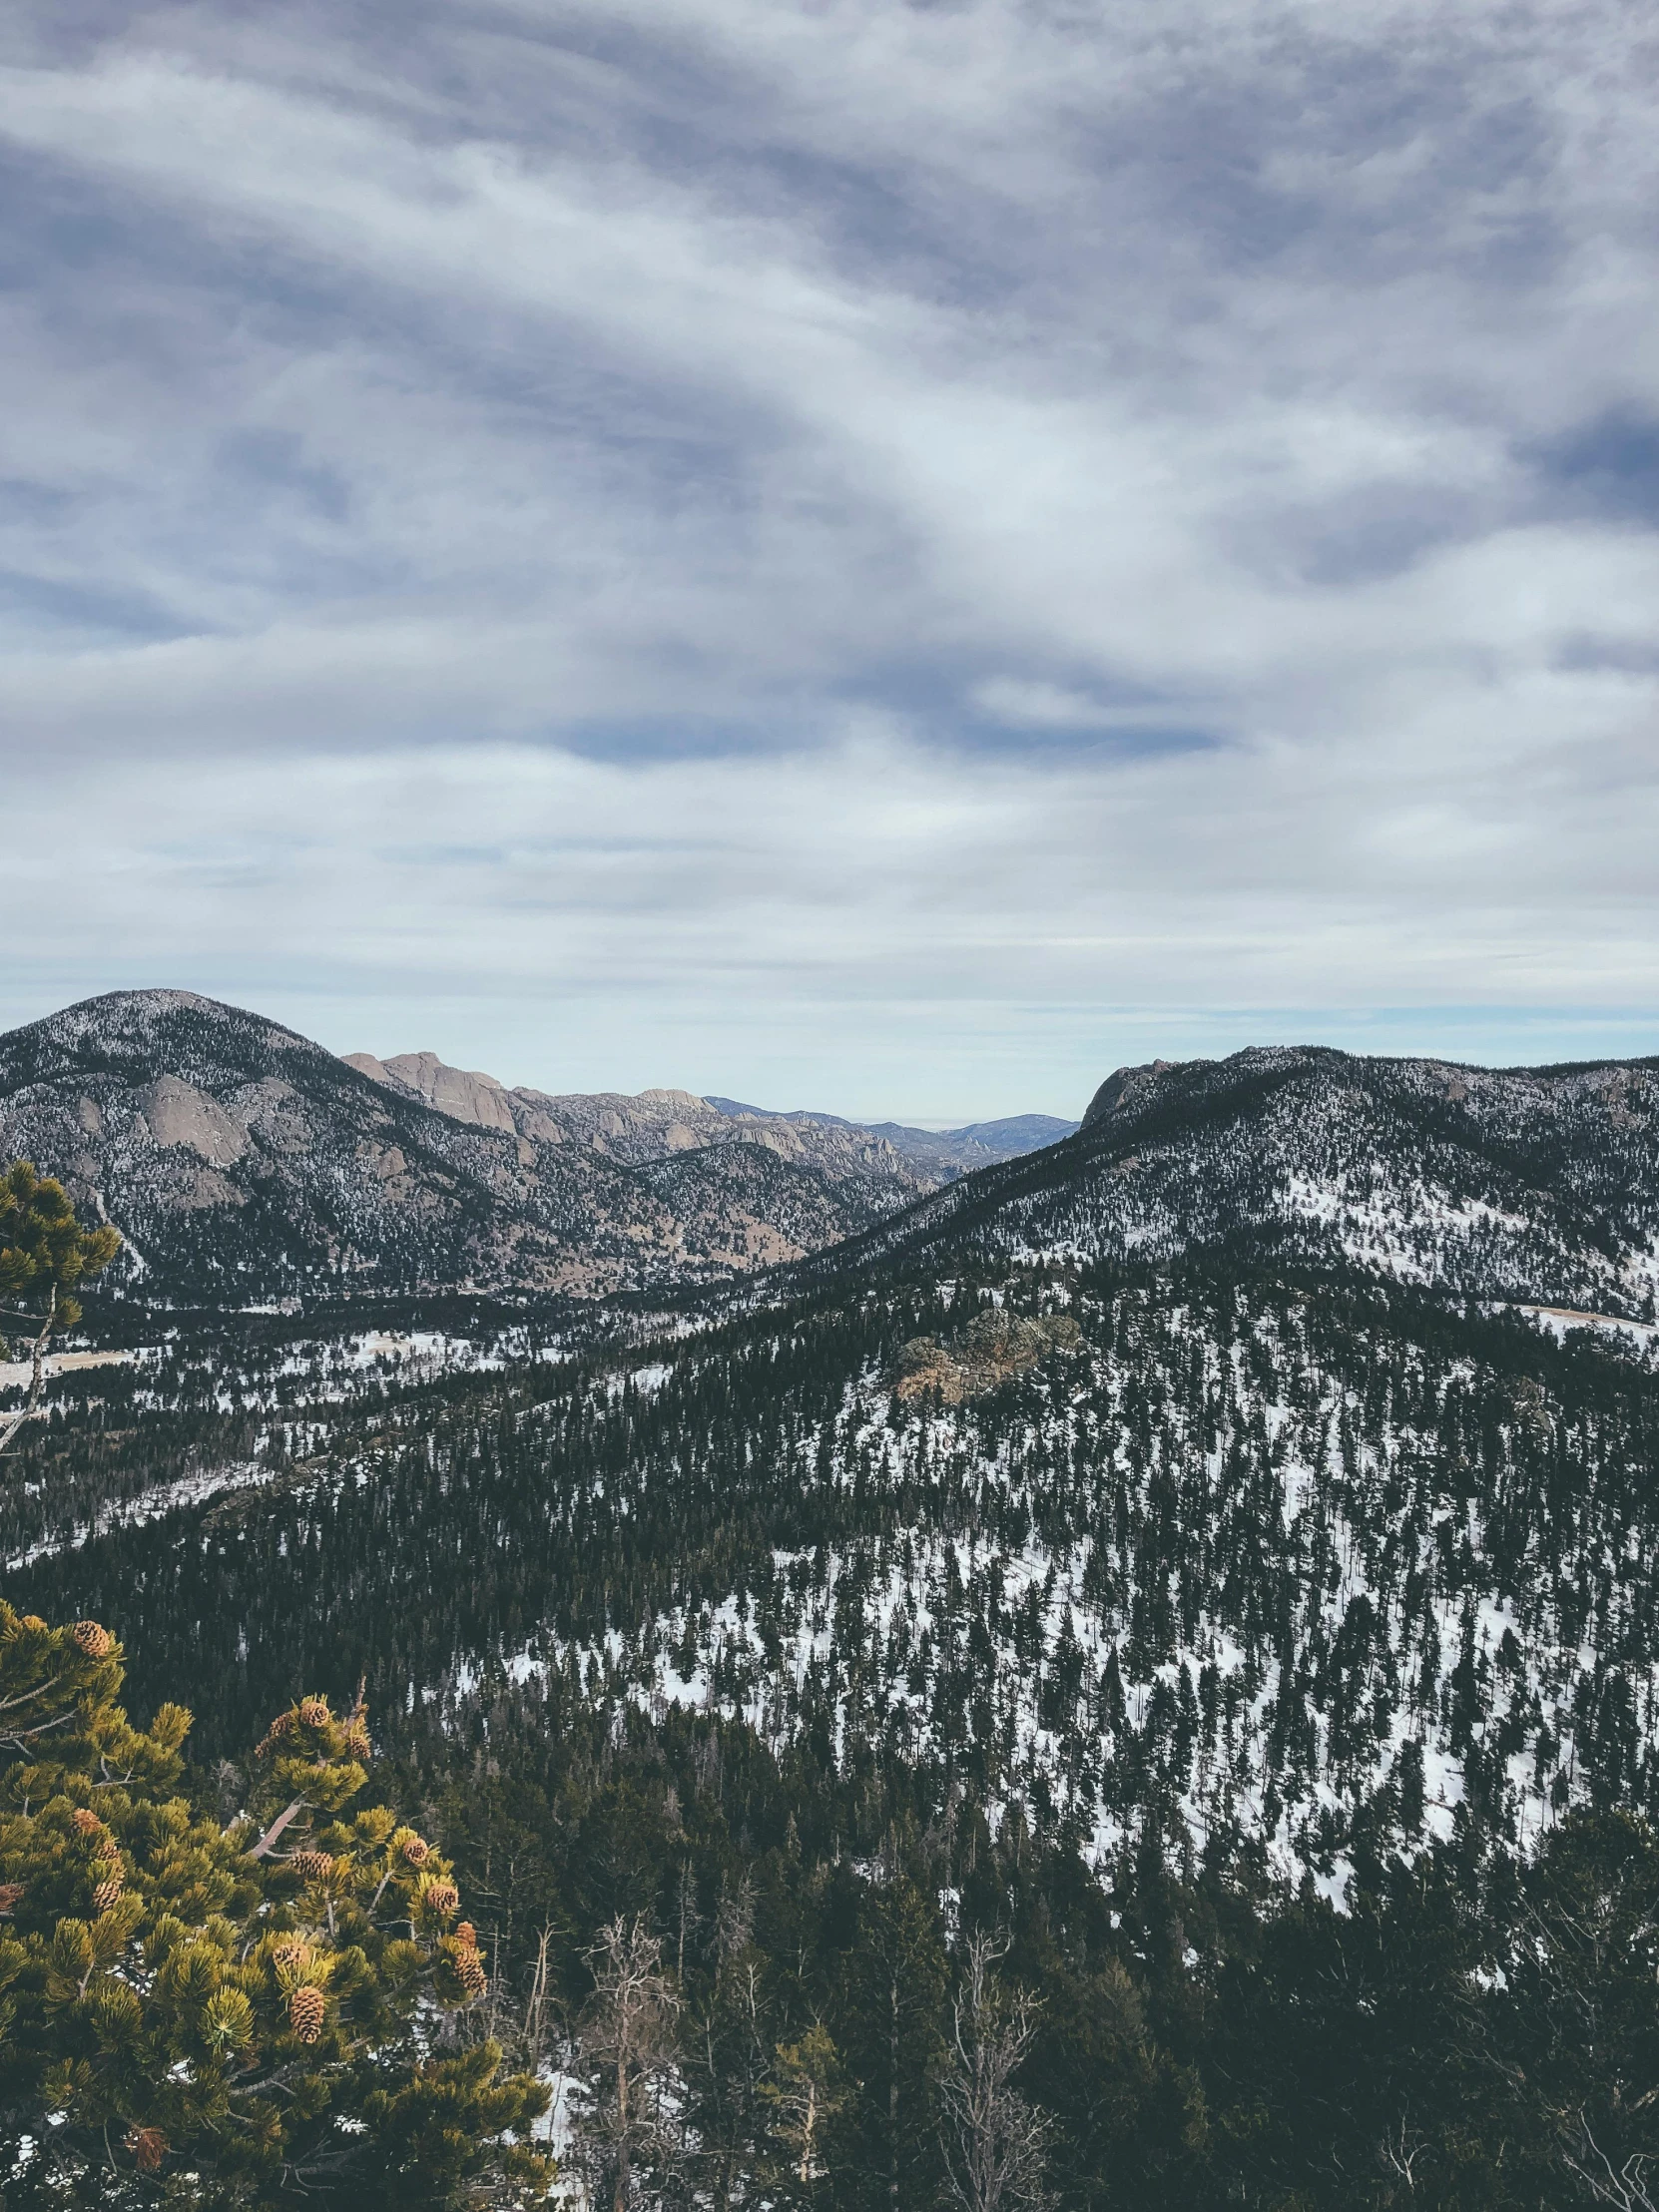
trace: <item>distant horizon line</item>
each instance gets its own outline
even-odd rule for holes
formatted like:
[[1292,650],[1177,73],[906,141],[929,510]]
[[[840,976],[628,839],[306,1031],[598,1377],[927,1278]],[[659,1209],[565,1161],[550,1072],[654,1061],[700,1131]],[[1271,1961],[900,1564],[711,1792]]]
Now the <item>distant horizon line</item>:
[[[1600,1066],[1659,1063],[1659,1050],[1584,1050],[1585,1031],[1623,1030],[1632,1045],[1631,1030],[1659,1029],[1659,1018],[1643,1007],[1577,1010],[1543,1006],[1516,1010],[1481,1002],[1465,1006],[1383,1007],[1344,1010],[1346,1021],[1361,1029],[1412,1014],[1419,1021],[1458,1022],[1474,1032],[1497,1016],[1510,1028],[1502,1043],[1511,1049],[1479,1057],[1474,1035],[1460,1038],[1456,1049],[1378,1048],[1356,1039],[1340,1043],[1317,1032],[1332,1019],[1332,1009],[1171,1007],[1162,1017],[1176,1031],[1199,1015],[1224,1023],[1260,1015],[1265,1022],[1307,1020],[1315,1033],[1218,1040],[1207,1049],[1175,1046],[1159,1051],[1123,1038],[1102,1052],[1096,1071],[1083,1075],[1081,1102],[1070,1113],[1028,1103],[998,1110],[911,1114],[885,1107],[861,1113],[829,1105],[752,1108],[777,1117],[820,1113],[863,1129],[887,1124],[932,1136],[1035,1117],[1079,1127],[1099,1086],[1126,1068],[1220,1063],[1251,1051],[1327,1051],[1357,1060],[1421,1062],[1494,1074],[1557,1073]],[[103,1000],[174,996],[196,1000],[281,1026],[339,1060],[368,1049],[356,1042],[341,1050],[324,1043],[304,1014],[295,1019],[189,984],[156,983],[85,991],[0,1029],[0,1038]],[[550,1096],[639,1096],[651,1090],[678,1090],[711,1104],[718,1097],[740,1104],[734,1092],[669,1081],[582,1083],[561,1075],[550,1081],[511,1081],[429,1046],[400,1047],[389,1054],[369,1054],[381,1062],[428,1050],[444,1065],[511,1089],[539,1090]],[[1134,1028],[1148,1021],[1148,1010],[1137,1007],[1103,1008],[1099,1017]],[[1537,1039],[1542,1050],[1522,1058],[1513,1049],[1530,1041],[1515,1033],[1547,1022],[1557,1034]],[[365,993],[362,1002],[372,1021],[383,1020],[388,1004]],[[1576,1050],[1560,1051],[1562,1029],[1579,1031]],[[336,1008],[351,994],[329,992],[321,995]],[[1039,1080],[1054,1081],[1053,1068],[1041,1070]],[[271,994],[279,1000],[292,994],[277,988]],[[440,992],[430,995],[440,1002],[455,994]]]

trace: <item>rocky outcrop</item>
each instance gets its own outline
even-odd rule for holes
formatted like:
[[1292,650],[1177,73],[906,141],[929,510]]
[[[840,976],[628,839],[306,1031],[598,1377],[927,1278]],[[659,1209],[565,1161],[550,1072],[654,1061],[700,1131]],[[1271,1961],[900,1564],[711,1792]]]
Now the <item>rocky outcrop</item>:
[[957,1342],[948,1345],[932,1338],[911,1339],[901,1349],[894,1381],[894,1394],[898,1399],[931,1398],[949,1406],[986,1393],[1057,1352],[1074,1353],[1082,1348],[1082,1332],[1071,1316],[1018,1317],[995,1311],[977,1316]]
[[1150,1063],[1119,1068],[1103,1082],[1092,1098],[1081,1125],[1085,1130],[1095,1127],[1132,1102],[1157,1078],[1169,1072],[1177,1063],[1157,1059]]
[[429,1052],[402,1054],[383,1064],[367,1054],[346,1055],[347,1063],[386,1085],[398,1087],[451,1118],[475,1126],[516,1133],[514,1118],[501,1084],[491,1075],[451,1068]]
[[[831,1116],[768,1115],[756,1109],[723,1106],[680,1089],[656,1088],[637,1094],[552,1094],[530,1087],[507,1088],[494,1077],[451,1068],[427,1051],[380,1060],[365,1052],[348,1055],[346,1064],[465,1123],[509,1130],[527,1146],[554,1144],[584,1149],[638,1169],[715,1147],[754,1146],[822,1181],[836,1200],[822,1216],[826,1226],[831,1214],[885,1212],[936,1187],[946,1176],[908,1159],[886,1137]],[[785,1256],[794,1257],[826,1240],[822,1231]]]
[[[222,1109],[217,1100],[172,1075],[162,1075],[140,1094],[140,1110],[157,1145],[187,1147],[218,1168],[231,1165],[243,1158],[251,1147],[248,1131]],[[103,1118],[94,1101],[86,1101],[101,1125]]]

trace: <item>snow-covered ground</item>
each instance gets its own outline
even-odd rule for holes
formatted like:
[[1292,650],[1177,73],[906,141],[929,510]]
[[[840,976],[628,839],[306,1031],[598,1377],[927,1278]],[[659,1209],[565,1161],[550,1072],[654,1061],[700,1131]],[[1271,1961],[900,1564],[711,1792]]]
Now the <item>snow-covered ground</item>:
[[[48,1381],[90,1370],[132,1364],[141,1356],[135,1349],[94,1351],[71,1351],[48,1354],[43,1363],[43,1374]],[[32,1364],[27,1361],[0,1361],[0,1392],[16,1388],[27,1388],[32,1379]]]
[[92,1519],[16,1553],[4,1562],[6,1572],[23,1567],[42,1557],[79,1548],[94,1537],[115,1528],[143,1525],[178,1507],[208,1502],[215,1498],[272,1481],[274,1471],[270,1465],[251,1461],[209,1469],[143,1490],[135,1495],[111,1502]]
[[[1382,1416],[1362,1391],[1308,1370],[1308,1344],[1262,1325],[1222,1348],[1178,1313],[1162,1317],[1168,1335],[1117,1362],[1096,1358],[1088,1385],[1050,1399],[1043,1465],[1091,1468],[1064,1542],[1037,1533],[1053,1510],[1030,1473],[1038,1436],[981,1436],[973,1408],[918,1410],[897,1430],[880,1377],[850,1385],[835,1425],[832,1481],[926,1489],[926,1469],[954,1463],[969,1527],[951,1534],[923,1523],[810,1552],[776,1551],[765,1584],[680,1605],[592,1643],[537,1639],[504,1658],[518,1682],[558,1669],[648,1710],[713,1708],[746,1719],[774,1748],[827,1712],[838,1747],[853,1727],[921,1755],[964,1745],[997,1776],[1003,1798],[1041,1796],[1103,1855],[1118,1845],[1148,1773],[1161,1773],[1195,1842],[1219,1822],[1255,1834],[1286,1873],[1309,1870],[1340,1896],[1349,1865],[1342,1839],[1367,1805],[1421,1796],[1421,1828],[1448,1837],[1466,1796],[1470,1755],[1524,1842],[1587,1793],[1580,1738],[1609,1673],[1597,1646],[1614,1647],[1655,1566],[1649,1533],[1610,1527],[1624,1561],[1607,1570],[1598,1623],[1570,1625],[1549,1574],[1495,1563],[1492,1548],[1535,1539],[1489,1525],[1492,1504],[1437,1475],[1462,1397],[1472,1424],[1481,1380],[1467,1361],[1416,1372],[1417,1411]],[[1176,1485],[1187,1499],[1192,1546],[1213,1551],[1204,1602],[1146,1666],[1145,1560],[1113,1534],[1109,1499],[1123,1490],[1127,1526],[1140,1527]],[[1245,1542],[1283,1564],[1292,1610],[1267,1634],[1249,1589],[1232,1596],[1229,1546]],[[1539,1391],[1501,1401],[1515,1449],[1544,1432],[1580,1457],[1602,1448]],[[1659,1668],[1629,1655],[1618,1668],[1641,1743],[1659,1742]],[[1175,1390],[1186,1368],[1192,1417],[1166,1398],[1160,1428],[1136,1437],[1137,1393]],[[1209,1404],[1231,1408],[1209,1443],[1189,1378],[1204,1363]],[[1471,1754],[1457,1749],[1458,1698],[1475,1700]],[[1585,1465],[1585,1541],[1594,1549],[1596,1467]],[[1015,1547],[995,1533],[1015,1507],[1032,1532]],[[798,1442],[803,1483],[819,1458],[819,1433]]]

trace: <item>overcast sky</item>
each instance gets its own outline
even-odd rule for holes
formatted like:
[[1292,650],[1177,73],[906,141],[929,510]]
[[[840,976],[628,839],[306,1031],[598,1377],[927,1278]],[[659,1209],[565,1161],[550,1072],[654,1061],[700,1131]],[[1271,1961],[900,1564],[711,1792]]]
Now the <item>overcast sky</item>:
[[610,0],[160,7],[26,0],[7,11],[0,100],[4,839],[0,1021],[21,1022],[95,990],[174,983],[258,1006],[343,1050],[421,1048],[554,1090],[672,1084],[871,1116],[1075,1112],[1113,1064],[1294,1038],[1502,1061],[1659,1050],[1659,213],[1654,14],[1613,0]]

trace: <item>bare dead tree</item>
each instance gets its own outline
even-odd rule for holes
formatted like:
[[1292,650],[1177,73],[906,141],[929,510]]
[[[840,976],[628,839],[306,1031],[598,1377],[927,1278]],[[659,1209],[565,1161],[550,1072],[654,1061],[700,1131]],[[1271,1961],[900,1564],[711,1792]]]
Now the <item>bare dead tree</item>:
[[979,1932],[967,1940],[961,1985],[954,2004],[953,2035],[941,2088],[941,2139],[950,2201],[963,2212],[1034,2212],[1050,2202],[1045,2177],[1051,2122],[1015,2088],[1013,2080],[1035,2034],[1035,2002],[1023,1992],[999,1988],[993,1971],[1007,1944]]
[[531,2071],[539,2072],[547,2048],[550,1993],[550,1951],[554,1931],[549,1922],[539,1931],[536,1961],[530,1990],[527,1998],[521,2034],[526,2063]]
[[1659,2212],[1659,2204],[1654,2197],[1651,2172],[1653,2157],[1643,2152],[1634,2153],[1617,2166],[1597,2141],[1587,2120],[1581,2116],[1577,2144],[1563,2154],[1567,2169],[1586,2187],[1593,2202],[1612,2207],[1614,2212]]
[[[1521,1923],[1527,1963],[1537,1978],[1536,2000],[1550,2025],[1553,2051],[1567,2058],[1567,2080],[1547,2099],[1561,2163],[1591,2203],[1620,2212],[1659,2212],[1659,2154],[1652,2148],[1659,2089],[1644,2054],[1629,2042],[1619,2020],[1619,1988],[1629,1975],[1649,1988],[1659,1957],[1659,1908],[1648,1873],[1629,1885],[1606,1880],[1599,1869],[1575,1886],[1555,1885],[1542,1903],[1528,1903]],[[1513,2085],[1524,2093],[1525,2078],[1516,2067]]]
[[1414,2194],[1416,2187],[1416,2166],[1425,2148],[1424,2138],[1410,2125],[1408,2112],[1402,2112],[1396,2126],[1382,2137],[1380,2149],[1381,2161],[1402,2182],[1406,2190]]
[[663,1969],[660,1944],[641,1921],[618,1918],[605,1928],[588,1954],[595,1976],[595,1990],[577,2025],[577,2069],[588,2083],[585,2104],[574,2116],[576,2147],[594,2204],[625,2212],[660,2203],[673,2184],[680,2153],[674,2110],[680,2003]]

